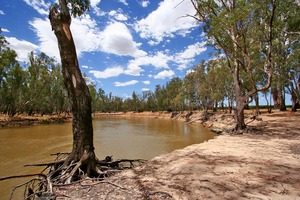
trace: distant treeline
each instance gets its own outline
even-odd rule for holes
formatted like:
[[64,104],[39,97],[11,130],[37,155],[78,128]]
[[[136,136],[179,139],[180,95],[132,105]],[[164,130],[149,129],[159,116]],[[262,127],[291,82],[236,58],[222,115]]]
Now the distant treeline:
[[[133,92],[131,97],[125,99],[106,92],[101,88],[97,90],[93,83],[88,83],[92,100],[92,112],[118,112],[133,111],[137,112],[148,111],[160,111],[203,110],[223,108],[227,108],[231,110],[235,103],[234,86],[231,73],[228,69],[226,59],[219,57],[220,58],[197,64],[183,79],[177,78],[173,78],[164,85],[157,85],[154,91],[146,91],[141,93]],[[70,105],[61,72],[61,65],[52,58],[43,53],[36,55],[32,52],[29,55],[29,63],[22,65],[16,60],[17,56],[16,52],[8,47],[4,37],[0,35],[0,113],[7,114],[11,116],[19,114],[58,114],[65,113],[70,111]],[[258,109],[260,98],[264,98],[269,105],[272,96],[272,101],[275,109],[286,110],[285,94],[288,93],[293,97],[296,103],[293,107],[295,111],[298,100],[295,91],[299,92],[297,84],[300,80],[299,72],[290,67],[290,71],[287,71],[274,78],[271,88],[260,95],[252,96],[249,102],[253,101]],[[250,79],[242,76],[241,81],[245,87],[243,89],[246,93],[250,88]],[[264,77],[262,75],[260,82],[265,82]],[[291,82],[291,78],[296,79],[295,83]]]

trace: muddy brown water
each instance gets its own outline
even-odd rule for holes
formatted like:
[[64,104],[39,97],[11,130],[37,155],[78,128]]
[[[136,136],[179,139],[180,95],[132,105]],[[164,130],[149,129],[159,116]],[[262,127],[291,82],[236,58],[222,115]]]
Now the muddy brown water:
[[[215,134],[200,125],[181,122],[165,119],[133,118],[102,118],[93,120],[94,128],[94,139],[95,151],[98,158],[101,159],[108,155],[113,155],[114,160],[124,158],[135,159],[139,158],[144,159],[150,159],[161,154],[167,153],[177,149],[183,148],[189,145],[206,141],[213,138]],[[36,167],[23,167],[24,164],[50,162],[55,158],[50,156],[51,153],[71,151],[72,145],[71,123],[63,124],[41,125],[26,127],[0,129],[0,177],[41,172],[42,168]],[[13,179],[0,182],[0,199],[9,199],[10,193],[14,186],[24,183],[27,179]],[[13,199],[21,199],[23,193],[20,191],[15,194]]]

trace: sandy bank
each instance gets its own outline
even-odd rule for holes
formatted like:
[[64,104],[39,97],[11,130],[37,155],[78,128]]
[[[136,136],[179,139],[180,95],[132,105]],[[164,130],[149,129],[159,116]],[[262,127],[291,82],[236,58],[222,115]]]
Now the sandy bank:
[[[143,166],[117,174],[102,182],[95,181],[88,179],[76,184],[54,188],[58,199],[188,199],[300,199],[300,125],[300,113],[285,112],[261,116],[262,120],[248,121],[250,130],[240,135],[222,135],[202,144],[196,144],[155,158],[149,161]],[[216,127],[216,123],[224,127],[232,118],[223,116],[212,118],[205,122],[207,126]]]
[[10,117],[6,115],[0,115],[0,128],[19,127],[35,125],[40,124],[45,124],[62,123],[71,121],[72,118],[69,116],[61,116],[59,117],[55,115],[34,116],[26,116],[22,115],[14,117]]

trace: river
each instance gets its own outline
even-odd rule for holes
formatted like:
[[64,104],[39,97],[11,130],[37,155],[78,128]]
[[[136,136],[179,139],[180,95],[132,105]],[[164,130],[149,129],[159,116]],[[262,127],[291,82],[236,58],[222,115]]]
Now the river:
[[[214,137],[215,134],[198,124],[187,124],[183,122],[167,119],[133,118],[97,118],[93,120],[94,130],[94,138],[95,152],[98,158],[101,159],[108,155],[112,155],[114,159],[128,158],[129,159],[150,159],[161,154],[167,153],[177,149],[183,148],[189,145],[206,141]],[[35,163],[51,162],[54,158],[50,156],[51,153],[71,151],[72,145],[72,140],[71,123],[66,123],[62,124],[40,125],[17,128],[10,128],[0,129],[0,177],[40,172],[42,168],[34,167],[23,167],[24,164]],[[0,199],[8,199],[13,186],[23,183],[27,179],[13,179],[0,182]],[[22,193],[20,191],[13,199],[20,199]]]

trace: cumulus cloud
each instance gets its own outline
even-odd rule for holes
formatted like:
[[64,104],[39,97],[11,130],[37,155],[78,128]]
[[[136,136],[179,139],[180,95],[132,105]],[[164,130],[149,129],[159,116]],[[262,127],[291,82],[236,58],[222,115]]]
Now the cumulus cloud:
[[123,72],[124,74],[124,69],[122,67],[116,66],[117,67],[106,68],[106,69],[102,71],[95,70],[91,70],[88,72],[92,74],[97,78],[103,78],[103,79],[112,77],[116,77],[122,74]]
[[128,4],[126,0],[119,0],[120,3],[122,3],[127,6]]
[[94,7],[98,5],[101,1],[102,0],[90,0],[90,3],[91,7]]
[[152,55],[139,57],[129,61],[128,68],[133,68],[137,69],[141,67],[139,66],[144,66],[151,65],[158,69],[164,68],[167,69],[169,68],[168,63],[168,61],[172,60],[172,57],[169,56],[164,54],[163,52],[158,52],[154,55]]
[[46,3],[44,0],[23,0],[26,4],[30,6],[38,12],[39,14],[44,15],[48,15],[49,13],[49,8],[51,5],[51,3],[49,2]]
[[145,85],[149,85],[151,82],[148,80],[144,81],[141,82],[145,84]]
[[[96,21],[90,18],[89,15],[88,15],[72,19],[71,29],[76,47],[77,53],[79,57],[84,52],[95,51],[100,49],[100,40],[99,36],[100,32],[96,27]],[[37,34],[38,40],[39,40],[40,50],[46,53],[47,55],[57,57],[55,58],[60,58],[58,49],[57,40],[52,30],[49,19],[34,18],[33,20],[28,23],[32,26],[33,31]]]
[[117,87],[122,87],[132,85],[138,84],[136,83],[140,82],[136,80],[130,80],[132,81],[122,82],[114,82],[114,85]]
[[38,38],[39,44],[39,49],[40,51],[45,53],[49,56],[54,57],[57,59],[61,58],[60,57],[57,42],[57,40],[54,34],[51,29],[50,21],[47,19],[36,18],[29,22],[29,25],[30,23],[32,29],[36,34]]
[[[75,43],[78,56],[81,56],[83,52],[100,51],[117,55],[122,56],[128,56],[135,57],[144,56],[148,53],[139,49],[140,43],[134,42],[133,38],[129,30],[126,25],[120,22],[114,22],[106,26],[106,28],[101,32],[97,27],[97,22],[88,15],[84,16],[75,18],[72,19],[71,29]],[[29,22],[38,38],[41,51],[45,52],[47,55],[52,56],[59,58],[59,53],[57,44],[57,40],[53,32],[52,33],[50,22],[47,18],[43,19],[39,18],[36,18]]]
[[38,49],[39,47],[36,45],[27,41],[23,40],[18,40],[17,38],[13,37],[6,37],[7,42],[9,43],[8,46],[12,49],[16,51],[17,55],[17,60],[20,61],[24,62],[28,62],[28,56],[31,51],[34,51]]
[[97,26],[96,20],[91,18],[88,14],[84,16],[78,17],[72,19],[71,29],[75,43],[77,52],[80,57],[83,52],[88,52],[95,51],[99,50],[101,45],[101,40],[100,35],[101,33]]
[[146,52],[143,51],[138,49],[141,44],[133,41],[133,38],[129,30],[125,24],[118,22],[114,22],[106,27],[104,31],[102,33],[102,49],[104,52],[111,53],[119,55],[137,57],[146,55]]
[[187,68],[189,63],[194,61],[194,57],[198,55],[199,55],[207,50],[206,43],[204,42],[197,42],[197,43],[187,46],[184,51],[183,51],[179,53],[175,54],[174,59],[175,62],[179,65],[178,69],[181,70],[185,69]]
[[147,7],[150,3],[150,1],[146,0],[145,0],[141,2],[141,6],[143,7]]
[[126,70],[124,72],[125,74],[133,76],[140,76],[143,71],[144,73],[144,71],[140,66],[134,65],[128,65]]
[[0,11],[0,15],[5,15],[5,12],[1,10]]
[[162,79],[169,78],[175,75],[174,71],[172,70],[165,70],[158,73],[158,74],[153,77],[156,79]]
[[0,28],[2,32],[11,32],[9,30],[4,28]]
[[151,90],[148,88],[143,88],[140,90],[146,92],[149,91]]
[[139,21],[135,25],[135,30],[140,33],[140,37],[148,39],[152,39],[158,42],[158,43],[162,41],[165,37],[174,37],[174,34],[184,35],[185,32],[189,32],[191,28],[197,27],[197,25],[194,19],[190,17],[183,17],[189,14],[189,15],[193,15],[195,12],[193,5],[190,1],[174,0],[165,0],[160,3],[158,8],[147,16],[147,17]]
[[127,16],[124,14],[123,14],[121,9],[117,9],[119,10],[113,10],[108,13],[109,15],[110,16],[119,21],[126,21],[128,20],[128,16]]

